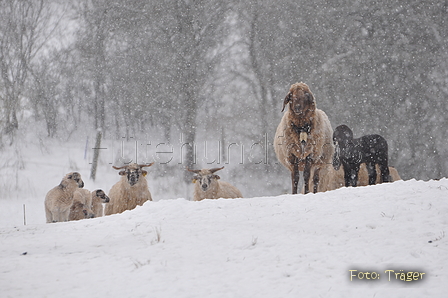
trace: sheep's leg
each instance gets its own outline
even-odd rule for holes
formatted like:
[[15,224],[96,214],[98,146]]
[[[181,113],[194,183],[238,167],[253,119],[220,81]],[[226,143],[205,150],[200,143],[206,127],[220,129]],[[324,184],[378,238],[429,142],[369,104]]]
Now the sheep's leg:
[[344,163],[343,166],[344,172],[344,176],[345,186],[348,187],[350,186],[351,180],[350,178],[351,174],[351,169],[348,165]]
[[62,222],[68,221],[70,212],[70,208],[62,210],[60,210],[59,215],[59,220],[57,221]]
[[359,169],[360,169],[360,165],[359,164],[354,166],[353,167],[351,171],[350,177],[351,181],[351,185],[354,187],[358,186],[357,185]]
[[375,163],[371,163],[371,162],[366,164],[367,169],[369,178],[369,185],[373,185],[376,184],[377,173],[376,170]]
[[293,171],[291,172],[292,186],[292,194],[297,194],[298,185],[300,174],[298,167],[298,162],[297,158],[294,158],[293,167]]
[[314,172],[313,181],[314,185],[313,189],[313,193],[317,193],[318,192],[319,178],[319,174],[320,168],[316,168]]
[[388,164],[387,166],[387,162],[386,164],[380,164],[381,178],[381,182],[390,182],[392,180],[390,176]]
[[48,223],[52,223],[53,221],[53,215],[51,211],[46,207],[45,206],[46,218],[46,222]]
[[60,212],[58,209],[57,211],[53,211],[53,222],[59,222],[61,221],[60,218],[61,217]]
[[305,194],[309,193],[309,184],[311,173],[311,167],[312,161],[311,163],[311,158],[308,156],[305,160],[305,164],[303,176],[304,176],[304,192]]

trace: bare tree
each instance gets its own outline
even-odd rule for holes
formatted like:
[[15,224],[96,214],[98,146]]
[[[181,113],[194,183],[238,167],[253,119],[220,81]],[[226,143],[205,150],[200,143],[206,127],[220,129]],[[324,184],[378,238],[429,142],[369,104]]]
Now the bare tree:
[[34,66],[31,72],[32,78],[30,83],[31,85],[30,90],[28,93],[33,100],[32,100],[31,104],[34,110],[35,119],[43,118],[45,120],[48,137],[54,137],[56,133],[58,125],[57,124],[57,113],[59,106],[58,102],[62,98],[58,91],[58,88],[60,84],[60,73],[55,68],[60,64],[54,65],[51,59],[41,59],[40,63]]
[[109,14],[113,9],[113,5],[104,0],[95,0],[91,1],[83,1],[79,2],[79,6],[75,8],[77,10],[81,26],[77,34],[77,47],[80,52],[80,56],[81,60],[77,68],[89,77],[92,85],[92,92],[93,98],[90,99],[92,108],[91,113],[93,120],[95,129],[105,130],[105,113],[106,81],[107,63],[106,58],[107,54],[106,49],[107,40],[110,30],[110,18]]
[[[226,20],[230,5],[224,1],[215,0],[211,1],[204,0],[195,1],[178,0],[174,1],[155,1],[151,20],[155,26],[155,30],[163,36],[164,44],[161,44],[161,48],[171,62],[167,70],[172,76],[169,89],[170,92],[167,99],[173,108],[176,115],[175,122],[183,132],[185,148],[185,157],[184,164],[190,168],[194,162],[194,145],[198,125],[197,120],[198,110],[205,99],[204,91],[214,71],[214,67],[219,61],[219,46],[223,43],[227,33]],[[185,181],[190,181],[190,175],[185,173]]]
[[12,144],[15,132],[19,126],[18,114],[21,108],[21,101],[26,81],[28,77],[31,63],[38,53],[46,43],[53,32],[52,28],[57,27],[57,20],[51,18],[51,14],[52,10],[48,1],[40,0],[35,1],[31,0],[12,0],[10,1],[0,1],[0,86],[2,87],[0,93],[0,98],[3,108],[3,133],[10,136]]

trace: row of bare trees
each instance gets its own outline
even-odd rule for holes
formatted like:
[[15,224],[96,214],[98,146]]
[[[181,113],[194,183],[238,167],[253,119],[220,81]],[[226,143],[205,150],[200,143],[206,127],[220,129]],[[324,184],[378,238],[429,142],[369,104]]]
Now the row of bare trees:
[[[159,135],[168,141],[180,132],[185,143],[192,144],[200,138],[207,139],[208,135],[225,139],[231,136],[258,142],[266,136],[271,140],[280,115],[280,103],[290,84],[299,81],[308,82],[317,98],[318,106],[326,111],[333,125],[346,124],[353,128],[356,136],[378,132],[389,140],[391,161],[406,178],[414,177],[424,179],[445,176],[448,171],[448,136],[446,130],[440,128],[447,125],[448,95],[448,28],[444,25],[448,14],[448,1],[439,1],[429,5],[419,1],[379,2],[366,4],[361,1],[335,0],[299,1],[285,0],[277,1],[257,0],[243,3],[239,1],[135,0],[114,1],[98,0],[80,0],[71,2],[10,0],[0,2],[0,104],[2,144],[11,143],[24,118],[23,111],[31,111],[37,124],[44,125],[50,138],[88,127],[93,131],[99,129],[109,138],[143,134]],[[187,166],[193,164],[194,146],[185,146]],[[65,35],[64,44],[55,42]]]

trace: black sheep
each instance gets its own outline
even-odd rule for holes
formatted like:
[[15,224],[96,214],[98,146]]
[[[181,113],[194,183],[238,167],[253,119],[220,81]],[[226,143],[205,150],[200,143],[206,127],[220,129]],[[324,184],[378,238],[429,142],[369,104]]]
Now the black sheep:
[[389,182],[390,180],[388,164],[388,145],[386,140],[381,136],[376,134],[372,135],[368,135],[355,139],[354,140],[352,131],[347,125],[340,125],[334,130],[333,137],[333,141],[336,148],[333,160],[333,166],[337,171],[342,163],[344,171],[345,186],[357,186],[358,174],[362,162],[366,164],[369,177],[369,185],[375,184],[375,181],[377,176],[375,166],[375,164],[378,164],[381,172],[381,182]]

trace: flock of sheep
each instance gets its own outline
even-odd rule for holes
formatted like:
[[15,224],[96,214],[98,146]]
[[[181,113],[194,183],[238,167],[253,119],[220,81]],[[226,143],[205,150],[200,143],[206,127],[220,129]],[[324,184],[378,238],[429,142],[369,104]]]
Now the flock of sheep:
[[[60,184],[49,191],[46,196],[45,200],[46,222],[49,223],[83,219],[103,216],[103,203],[105,203],[104,214],[107,215],[115,214],[134,209],[136,206],[140,206],[147,201],[152,201],[146,178],[147,172],[142,168],[151,166],[154,163],[141,165],[134,163],[121,167],[113,167],[114,169],[119,170],[120,180],[112,186],[108,196],[100,189],[91,192],[83,188],[84,186],[81,176],[78,172],[72,172],[65,175]],[[195,184],[194,195],[194,200],[199,201],[206,199],[231,198],[237,198],[242,197],[241,192],[235,187],[229,183],[218,180],[221,178],[214,173],[224,168],[219,168],[196,170],[187,169],[194,173],[193,180]]]
[[[388,148],[386,140],[378,135],[364,136],[358,139],[353,139],[353,132],[345,125],[338,126],[333,133],[330,122],[325,112],[316,108],[315,98],[305,83],[297,83],[292,85],[284,100],[282,112],[288,106],[276,131],[274,142],[274,146],[277,157],[282,164],[291,171],[292,193],[296,195],[299,182],[299,173],[303,171],[304,187],[302,193],[309,193],[311,188],[314,193],[331,190],[345,186],[361,186],[400,180],[398,173],[394,168],[388,166]],[[142,169],[150,166],[154,163],[141,165],[133,163],[116,169],[122,177],[111,189],[108,196],[100,189],[91,192],[85,189],[81,176],[78,172],[72,172],[65,175],[60,184],[49,191],[45,199],[46,223],[83,219],[103,216],[103,204],[105,204],[104,215],[118,214],[152,200],[145,176],[148,172]],[[193,178],[194,188],[194,201],[200,201],[204,199],[233,198],[241,198],[242,194],[235,186],[223,181],[215,173],[225,167],[196,170],[186,169],[194,174]]]
[[[288,104],[288,110],[284,113],[275,135],[274,146],[277,157],[282,164],[291,171],[292,193],[297,193],[300,170],[303,171],[304,185],[304,193],[310,192],[311,185],[314,193],[331,190],[344,186],[354,186],[380,183],[400,180],[398,173],[394,168],[388,166],[388,146],[386,140],[378,134],[365,136],[358,139],[353,139],[353,132],[345,125],[340,125],[333,131],[329,120],[324,111],[317,109],[315,99],[308,86],[304,83],[297,83],[292,85],[283,103],[283,111]],[[379,168],[380,175],[376,175]]]

